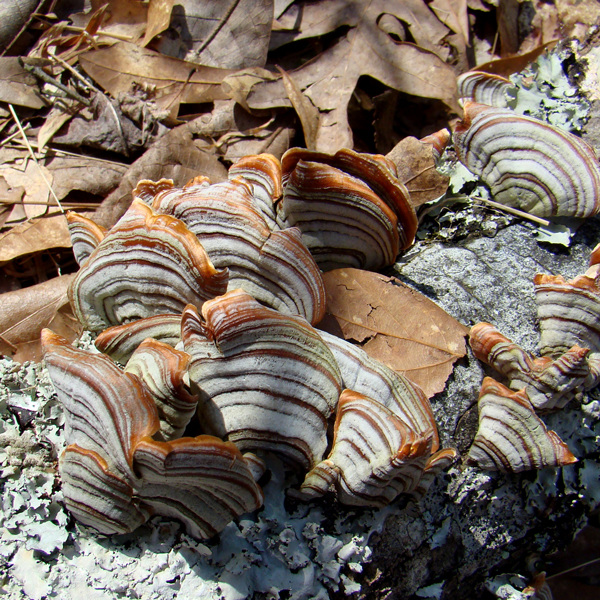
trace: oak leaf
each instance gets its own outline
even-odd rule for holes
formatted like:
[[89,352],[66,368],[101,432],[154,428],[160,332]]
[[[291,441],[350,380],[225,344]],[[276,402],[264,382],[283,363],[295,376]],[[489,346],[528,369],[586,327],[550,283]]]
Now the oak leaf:
[[232,2],[200,2],[196,0],[177,0],[171,16],[170,30],[173,35],[164,37],[153,46],[163,54],[201,65],[232,69],[242,69],[250,67],[264,67],[266,60],[273,18],[273,0],[236,0]]
[[41,360],[40,331],[47,326],[72,342],[81,333],[81,326],[72,314],[67,297],[67,289],[75,274],[60,276],[30,287],[2,294],[0,305],[0,354],[12,356],[15,361],[20,362],[27,360],[37,361]]
[[398,280],[374,272],[345,268],[324,273],[328,312],[334,320],[328,319],[320,326],[335,334],[342,334],[345,339],[356,342],[370,355],[405,375],[420,386],[429,397],[443,390],[456,360],[466,355],[465,337],[468,329],[423,295]]
[[[457,102],[454,70],[437,53],[414,43],[397,41],[398,36],[390,30],[390,20],[401,23],[402,19],[395,14],[403,15],[407,12],[406,3],[399,1],[374,0],[366,4],[356,1],[348,3],[343,15],[352,14],[351,28],[341,40],[311,61],[289,74],[300,89],[321,112],[320,126],[318,132],[316,146],[319,151],[334,152],[343,147],[353,147],[352,133],[348,122],[347,107],[360,76],[368,75],[380,81],[389,87],[411,95],[441,100],[450,111],[461,112]],[[292,105],[281,80],[256,84],[249,95],[247,102],[251,109],[263,109]],[[331,7],[337,2],[325,2],[318,5]],[[348,18],[333,21],[346,23]],[[414,26],[415,31],[427,28]],[[438,21],[445,32],[449,30]]]

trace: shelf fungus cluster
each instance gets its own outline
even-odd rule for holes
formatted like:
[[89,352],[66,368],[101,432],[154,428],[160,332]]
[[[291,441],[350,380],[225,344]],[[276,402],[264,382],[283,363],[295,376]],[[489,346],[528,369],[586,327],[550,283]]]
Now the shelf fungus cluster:
[[[212,185],[201,176],[179,189],[167,180],[139,182],[130,209],[109,232],[75,213],[68,216],[79,270],[68,293],[75,313],[87,329],[97,333],[98,354],[75,349],[47,329],[43,334],[45,357],[53,383],[66,412],[66,449],[59,463],[65,501],[76,518],[106,534],[131,531],[155,513],[181,519],[190,533],[202,539],[216,534],[232,519],[261,505],[263,498],[259,483],[268,453],[275,454],[300,475],[301,486],[293,493],[306,501],[332,492],[343,505],[378,507],[391,502],[399,493],[424,494],[436,474],[457,458],[453,448],[441,449],[430,405],[421,389],[351,344],[314,328],[326,309],[321,269],[347,265],[377,267],[393,263],[399,250],[412,243],[417,223],[405,189],[396,179],[394,166],[382,157],[371,157],[344,150],[332,157],[293,149],[280,162],[269,155],[247,157],[231,168],[229,181]],[[185,437],[190,428],[202,435]]]
[[470,330],[470,344],[474,355],[506,378],[508,388],[488,378],[482,389],[479,401],[479,430],[469,454],[469,460],[485,468],[515,471],[568,464],[576,460],[554,432],[548,431],[535,412],[559,409],[600,383],[600,337],[598,333],[598,324],[600,317],[600,269],[597,263],[599,253],[595,250],[592,254],[590,269],[585,273],[568,282],[560,276],[537,274],[534,279],[535,295],[540,333],[539,356],[535,356],[510,340],[489,323],[479,323]]
[[[490,189],[495,201],[540,217],[588,217],[596,215],[600,210],[600,169],[595,151],[580,138],[537,119],[518,114],[507,108],[496,107],[467,100],[464,104],[464,119],[454,127],[453,135],[454,147],[460,161],[473,173],[479,176]],[[463,76],[461,92],[485,98],[489,102],[496,102],[495,96],[502,87],[502,81],[471,73],[468,77]],[[478,89],[485,86],[485,93]]]

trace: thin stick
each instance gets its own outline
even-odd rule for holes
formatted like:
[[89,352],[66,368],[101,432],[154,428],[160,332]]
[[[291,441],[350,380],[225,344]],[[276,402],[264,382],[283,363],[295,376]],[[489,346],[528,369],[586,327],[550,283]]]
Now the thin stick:
[[[109,33],[99,29],[90,37],[97,36],[103,36],[108,37],[122,41],[132,41],[134,37],[120,34]],[[76,33],[82,33],[90,35],[84,28],[75,26],[65,26],[64,31]]]
[[472,200],[477,200],[505,212],[519,216],[546,227],[550,227],[550,222],[547,220],[530,214],[524,211],[507,206],[494,201],[490,200],[481,197],[477,197]]
[[566,570],[554,574],[546,577],[546,581],[566,574],[577,570],[584,567],[600,562],[600,558],[596,558],[591,560],[575,566]]
[[79,154],[74,152],[68,151],[50,146],[47,145],[45,155],[41,158],[46,158],[46,156],[50,151],[58,155],[63,155],[83,159],[96,161],[104,163],[121,167],[129,167],[129,165],[117,161],[113,161],[106,159],[101,158],[90,155]]
[[60,211],[64,213],[63,208],[50,183],[46,177],[28,140],[12,104],[8,103],[8,107],[21,133],[22,138],[31,156],[38,168],[42,178],[46,184]]
[[[0,200],[0,206],[28,205],[32,205],[53,206],[53,204],[49,202],[38,201],[32,200],[8,201],[4,200]],[[84,207],[97,207],[100,203],[82,202],[64,202],[62,204],[64,208],[69,208],[73,206]]]
[[[8,144],[20,135],[21,135],[21,131],[17,131],[0,141],[0,146],[4,146]],[[23,130],[25,131],[31,127],[27,123]]]
[[62,91],[66,96],[79,102],[89,107],[91,103],[89,99],[85,98],[47,73],[41,68],[34,65],[30,65],[19,58],[19,64],[27,71],[31,73],[36,77],[47,83],[56,87],[57,89]]

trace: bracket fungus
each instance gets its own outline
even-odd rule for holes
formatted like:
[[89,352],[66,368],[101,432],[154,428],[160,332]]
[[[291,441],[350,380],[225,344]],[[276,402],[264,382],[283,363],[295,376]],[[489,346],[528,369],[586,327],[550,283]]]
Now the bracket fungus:
[[243,157],[229,168],[228,175],[229,180],[239,178],[251,185],[255,206],[262,214],[271,230],[278,228],[275,206],[282,194],[282,179],[281,163],[274,155],[264,154]]
[[525,390],[514,392],[487,376],[483,382],[478,402],[479,416],[479,427],[474,441],[467,458],[467,464],[474,464],[483,469],[517,472],[551,466],[561,466],[573,463],[577,460],[555,432],[548,429],[536,414]]
[[508,91],[512,85],[509,79],[499,75],[480,71],[469,71],[457,76],[458,97],[464,103],[470,101],[481,104],[503,108],[508,107]]
[[376,270],[393,263],[399,251],[405,249],[413,243],[417,226],[416,214],[409,202],[409,192],[397,178],[395,165],[384,157],[362,154],[346,149],[339,150],[334,156],[295,148],[286,152],[282,158],[283,184],[283,197],[278,209],[279,219],[300,228],[305,243],[322,269],[328,270],[340,267],[352,267]]
[[341,391],[341,377],[334,357],[315,329],[304,319],[283,314],[262,306],[243,290],[234,290],[205,304],[202,309],[202,321],[193,307],[188,307],[182,316],[182,336],[185,350],[191,355],[189,370],[190,380],[200,391],[199,411],[201,420],[215,428],[210,432],[235,442],[243,451],[270,450],[305,469],[314,466],[326,450],[328,418],[333,413]]
[[339,366],[343,387],[375,399],[394,413],[416,433],[431,441],[432,451],[438,450],[439,445],[437,428],[429,401],[420,387],[401,374],[372,358],[361,348],[345,340],[321,330],[320,335],[333,354]]
[[148,337],[175,347],[181,338],[181,314],[160,314],[107,328],[98,335],[95,341],[95,346],[99,351],[108,355],[114,360],[123,364],[127,362],[139,345]]
[[479,323],[471,328],[469,339],[474,355],[505,376],[512,391],[490,378],[486,378],[482,386],[479,403],[479,428],[468,457],[468,462],[484,468],[518,472],[524,470],[569,464],[577,460],[553,431],[548,431],[534,410],[560,409],[583,392],[596,387],[600,382],[600,337],[598,333],[600,314],[600,289],[598,279],[597,254],[594,250],[590,259],[591,266],[585,274],[568,281],[560,276],[538,274],[534,277],[535,297],[540,332],[539,357],[534,356],[504,336],[490,323]]
[[[414,431],[394,412],[382,404],[358,392],[346,389],[341,394],[337,408],[332,449],[327,458],[315,466],[306,476],[300,490],[300,497],[315,498],[335,489],[338,500],[344,504],[356,506],[386,506],[401,493],[416,492],[422,483],[425,491],[427,486],[423,479],[432,458],[432,436],[422,435]],[[456,456],[454,449],[447,449],[444,454],[446,460],[443,466],[448,466]]]
[[150,391],[137,375],[122,371],[107,357],[72,348],[64,339],[45,329],[42,336],[49,374],[66,413],[66,437],[68,445],[59,461],[59,469],[66,506],[78,520],[106,534],[131,532],[154,514],[175,517],[183,521],[191,535],[210,538],[234,518],[259,507],[263,500],[262,492],[254,480],[255,466],[246,460],[235,445],[212,436],[179,439],[168,442],[155,441],[152,437],[159,429],[159,416]]
[[[75,254],[81,266],[68,293],[76,315],[87,329],[98,333],[96,348],[109,356],[77,350],[47,330],[43,337],[48,370],[67,415],[67,447],[59,463],[65,501],[77,519],[105,533],[129,532],[155,514],[179,518],[193,536],[212,537],[232,519],[261,505],[263,497],[257,482],[266,467],[262,457],[274,452],[306,480],[296,495],[305,499],[333,492],[343,504],[378,507],[391,502],[399,493],[424,494],[436,473],[456,460],[454,448],[440,449],[437,429],[427,397],[417,385],[368,356],[363,350],[312,327],[325,313],[325,290],[319,266],[350,262],[365,250],[358,263],[372,268],[393,263],[399,250],[413,243],[417,221],[391,161],[344,150],[332,156],[290,150],[281,163],[269,154],[244,158],[231,168],[228,181],[213,185],[201,175],[179,189],[168,180],[138,182],[131,207],[109,232],[87,219],[71,213],[69,220]],[[305,192],[320,185],[322,168],[328,181],[333,178],[336,197],[319,217],[320,241],[314,243],[301,213],[308,206],[326,205],[295,187],[301,175]],[[183,437],[192,422],[198,437]]]
[[182,436],[197,408],[198,399],[188,391],[189,387],[189,380],[187,372],[190,357],[187,353],[177,350],[169,345],[148,337],[134,351],[123,371],[136,375],[146,386],[157,408],[160,424],[160,431],[156,433],[165,442]]
[[534,287],[540,331],[540,339],[539,348],[542,355],[554,355],[561,352],[576,344],[589,348],[592,355],[600,354],[600,332],[598,328],[598,317],[600,313],[600,295],[599,274],[593,266],[586,273],[566,282],[563,277],[543,274],[538,274],[534,279]]
[[228,290],[242,288],[267,305],[290,314],[300,314],[312,322],[317,322],[323,317],[325,309],[325,293],[319,269],[310,253],[301,241],[299,231],[294,228],[272,231],[269,227],[269,223],[258,209],[251,185],[244,180],[236,178],[230,181],[209,185],[204,184],[187,186],[181,189],[175,188],[159,193],[153,200],[152,205],[154,209],[182,220],[203,246],[216,268],[228,268],[229,274]]
[[539,410],[564,407],[579,389],[585,388],[590,376],[587,360],[589,349],[575,345],[555,359],[548,357],[537,357],[526,351],[499,332],[493,325],[486,323],[479,323],[470,330],[469,341],[475,357],[489,365],[507,378],[509,388],[515,390],[526,389],[530,402]]
[[532,355],[504,336],[494,327],[487,323],[480,323],[472,327],[469,338],[471,347],[476,357],[507,377],[509,387],[514,390],[525,388],[532,403],[539,410],[562,408],[580,392],[592,389],[600,383],[600,336],[598,332],[598,321],[600,317],[600,288],[598,284],[599,271],[593,264],[585,274],[567,282],[560,276],[539,274],[534,277],[535,297],[540,334],[539,348],[540,358]]
[[66,216],[74,253],[76,261],[79,266],[83,266],[87,260],[89,256],[106,236],[107,230],[90,219],[71,211],[67,211]]
[[228,270],[217,270],[193,233],[179,220],[167,215],[158,214],[140,200],[134,200],[130,208],[87,257],[69,289],[69,297],[76,316],[87,330],[98,332],[111,326],[154,315],[180,313],[188,303],[200,305],[207,299],[226,292]]
[[464,119],[455,126],[453,133],[454,144],[459,160],[472,172],[480,177],[489,187],[495,200],[508,206],[542,217],[570,216],[575,217],[590,217],[600,212],[600,169],[595,151],[580,138],[536,119],[517,114],[509,109],[493,107],[468,101],[464,107]]

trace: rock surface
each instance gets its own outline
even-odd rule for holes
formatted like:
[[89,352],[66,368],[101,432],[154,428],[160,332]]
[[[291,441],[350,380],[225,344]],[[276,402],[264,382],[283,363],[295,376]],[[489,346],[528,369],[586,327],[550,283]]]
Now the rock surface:
[[[369,592],[360,597],[397,599],[432,597],[459,599],[479,597],[490,574],[514,571],[527,575],[528,557],[549,553],[565,545],[585,521],[584,516],[598,504],[600,486],[597,450],[600,433],[600,394],[595,390],[582,406],[575,404],[543,418],[569,445],[580,461],[568,467],[514,475],[484,472],[458,464],[436,482],[434,487],[413,513],[400,511],[390,516],[376,543],[372,537],[373,559],[368,568]],[[543,247],[537,243],[529,226],[517,224],[500,231],[494,238],[480,238],[452,244],[438,244],[425,248],[416,248],[396,267],[401,280],[415,286],[468,327],[479,321],[490,321],[516,342],[535,352],[537,338],[532,278],[538,272],[560,274],[568,279],[586,271],[590,249],[600,240],[598,221],[593,219],[581,226],[570,249]],[[477,425],[476,400],[484,369],[470,354],[456,367],[445,391],[431,399],[443,443],[456,445],[463,455],[470,445]]]

